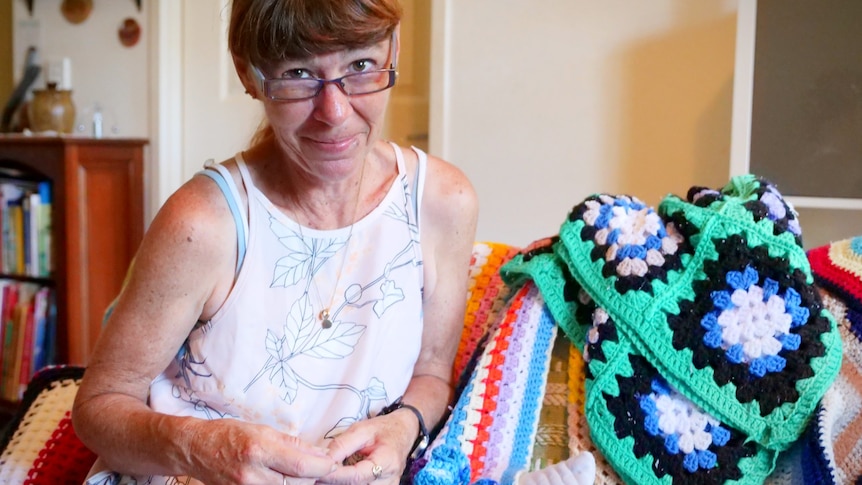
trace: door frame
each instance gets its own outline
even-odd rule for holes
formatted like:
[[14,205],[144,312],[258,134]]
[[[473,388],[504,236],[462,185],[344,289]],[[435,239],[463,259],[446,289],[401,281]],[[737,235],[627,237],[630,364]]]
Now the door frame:
[[149,22],[151,34],[149,38],[150,66],[150,127],[149,162],[145,183],[145,221],[147,226],[163,203],[182,183],[183,124],[182,111],[183,71],[182,47],[183,3],[175,0],[152,0],[149,4]]

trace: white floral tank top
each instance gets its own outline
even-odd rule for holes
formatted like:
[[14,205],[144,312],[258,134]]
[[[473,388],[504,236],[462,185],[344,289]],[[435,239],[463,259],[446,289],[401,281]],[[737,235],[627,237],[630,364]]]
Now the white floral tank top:
[[[233,290],[211,320],[197,324],[171,365],[151,384],[149,404],[156,412],[209,419],[230,418],[262,423],[320,446],[355,422],[374,415],[405,392],[419,353],[423,323],[422,306],[423,272],[419,233],[419,204],[424,183],[426,155],[416,148],[420,163],[415,180],[408,180],[401,148],[392,144],[396,154],[398,175],[380,205],[350,228],[323,230],[301,227],[275,207],[254,185],[240,153],[236,158],[248,196],[247,242]],[[131,478],[103,472],[87,483],[126,483]],[[332,325],[325,329],[319,316],[323,307],[330,310]],[[137,477],[137,483],[174,483],[161,477]],[[225,195],[241,207],[235,186]]]

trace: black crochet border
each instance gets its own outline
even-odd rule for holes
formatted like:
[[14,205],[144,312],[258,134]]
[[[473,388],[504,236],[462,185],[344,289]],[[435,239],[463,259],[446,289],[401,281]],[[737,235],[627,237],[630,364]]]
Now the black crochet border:
[[[706,260],[703,265],[704,278],[693,283],[696,296],[694,301],[684,300],[679,303],[680,314],[667,314],[668,327],[673,331],[673,347],[678,350],[686,348],[692,350],[692,363],[698,369],[712,367],[715,382],[721,387],[731,382],[736,386],[736,398],[743,403],[755,401],[759,404],[761,416],[766,416],[786,402],[797,402],[799,395],[795,382],[815,375],[810,364],[811,360],[824,355],[826,349],[818,337],[830,330],[830,322],[821,314],[822,303],[815,287],[807,283],[805,273],[798,268],[791,268],[787,258],[773,258],[768,253],[768,248],[764,246],[750,248],[742,235],[733,235],[726,238],[713,239],[718,255],[717,260]],[[714,291],[721,291],[727,288],[725,276],[729,271],[740,271],[749,265],[761,276],[760,284],[766,276],[776,281],[782,289],[793,288],[801,295],[801,306],[809,308],[810,314],[807,323],[791,329],[791,333],[798,334],[801,338],[800,346],[796,351],[784,349],[778,354],[787,360],[783,371],[769,373],[759,378],[751,375],[748,365],[732,363],[726,357],[724,349],[709,348],[704,342],[705,329],[700,324],[702,318],[714,308],[710,295]]]
[[[758,185],[751,195],[756,195],[756,200],[750,200],[742,205],[753,214],[755,222],[765,219],[770,220],[773,224],[773,234],[777,236],[786,232],[790,232],[799,246],[803,246],[801,235],[794,234],[788,227],[791,222],[798,219],[795,211],[787,202],[777,189],[775,185],[766,178],[758,176],[755,180]],[[696,206],[706,208],[717,202],[723,202],[729,197],[735,198],[745,194],[737,194],[733,192],[733,187],[725,187],[718,193],[706,193],[694,200],[696,195],[706,190],[712,190],[707,187],[695,186],[688,189],[686,200]],[[769,219],[769,207],[760,200],[771,189],[779,199],[785,210],[785,217],[777,219]]]
[[716,454],[717,460],[716,466],[707,470],[700,469],[692,474],[683,467],[683,455],[667,453],[663,439],[649,434],[645,428],[646,414],[640,409],[639,398],[652,392],[651,381],[660,374],[644,357],[634,354],[628,355],[633,371],[632,377],[617,375],[616,379],[620,390],[619,396],[613,396],[606,392],[602,393],[608,409],[615,416],[614,430],[619,440],[629,436],[634,438],[633,454],[640,459],[648,454],[653,458],[652,471],[658,479],[670,474],[673,483],[713,485],[722,484],[729,480],[738,480],[744,477],[739,466],[741,459],[756,455],[757,451],[754,442],[746,442],[746,435],[726,425],[722,426],[730,432],[730,438],[724,446],[710,446],[709,450]]
[[[649,266],[647,274],[643,276],[630,275],[624,276],[617,274],[617,261],[605,261],[605,257],[611,245],[597,243],[594,238],[599,229],[586,223],[580,233],[581,240],[595,244],[589,255],[593,261],[604,260],[602,273],[605,278],[615,278],[615,290],[622,294],[635,290],[643,291],[653,294],[652,281],[658,279],[666,283],[668,272],[682,269],[681,258],[683,254],[693,254],[693,249],[689,242],[689,238],[685,237],[683,241],[679,242],[677,252],[673,254],[664,254],[665,262],[662,266]],[[583,219],[583,214],[589,209],[586,204],[590,201],[596,201],[605,206],[599,195],[593,195],[574,207],[569,214],[568,221],[572,223]],[[664,223],[673,223],[680,232],[684,234],[680,229],[680,223],[687,225],[681,213],[661,218]]]

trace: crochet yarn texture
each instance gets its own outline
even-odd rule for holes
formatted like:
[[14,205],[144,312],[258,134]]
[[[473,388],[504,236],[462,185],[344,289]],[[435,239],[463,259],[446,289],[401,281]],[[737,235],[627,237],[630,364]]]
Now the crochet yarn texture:
[[722,190],[693,187],[685,200],[670,194],[655,211],[631,196],[595,195],[574,207],[555,239],[518,257],[503,268],[505,281],[513,283],[526,278],[535,280],[558,324],[575,345],[582,345],[588,366],[586,415],[596,445],[627,482],[734,483],[763,481],[772,469],[776,453],[798,440],[820,399],[841,367],[841,342],[832,316],[822,307],[801,242],[801,231],[793,210],[770,183],[750,175],[732,179]]
[[29,383],[15,417],[0,439],[0,484],[50,485],[63,484],[79,484],[83,482],[89,469],[96,459],[95,454],[84,446],[78,438],[71,424],[70,408],[85,368],[69,366],[49,366],[38,371]]
[[426,453],[427,458],[418,462],[412,480],[417,485],[513,484],[519,473],[529,469],[538,426],[556,328],[534,284],[525,284],[517,290],[507,304],[497,323],[489,331],[487,342],[478,357],[469,379],[439,436]]
[[815,248],[807,252],[816,283],[821,288],[824,304],[833,314],[837,320],[844,345],[844,359],[839,377],[823,398],[808,432],[801,461],[801,467],[807,483],[837,484],[862,482],[862,443],[859,438],[862,427],[862,235]]

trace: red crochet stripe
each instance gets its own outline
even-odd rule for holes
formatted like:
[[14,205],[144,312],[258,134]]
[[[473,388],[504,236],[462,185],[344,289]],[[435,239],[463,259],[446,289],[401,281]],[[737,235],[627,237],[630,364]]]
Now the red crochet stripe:
[[83,445],[75,433],[71,422],[70,411],[67,410],[43,448],[34,461],[33,467],[29,470],[24,485],[56,485],[60,484],[79,485],[83,482],[92,465],[96,459],[96,455]]
[[493,422],[492,413],[496,410],[500,389],[499,384],[502,380],[502,368],[505,363],[505,353],[508,349],[514,325],[518,318],[518,313],[521,308],[525,296],[530,289],[530,285],[524,285],[513,298],[500,325],[497,336],[495,340],[496,346],[490,351],[491,361],[488,367],[488,375],[484,381],[486,385],[481,408],[482,416],[477,427],[477,433],[472,452],[469,458],[471,466],[471,481],[475,481],[484,475],[484,460],[487,455],[487,444],[490,438],[489,429]]
[[829,255],[831,245],[825,245],[809,250],[807,254],[811,267],[812,271],[817,279],[824,280],[826,284],[822,281],[820,282],[822,286],[832,285],[834,288],[825,288],[828,290],[833,290],[837,289],[843,292],[845,296],[853,299],[857,308],[862,307],[862,280],[854,274],[847,270],[835,264],[831,259]]
[[[520,252],[517,248],[497,243],[485,243],[491,250],[481,268],[480,273],[476,275],[470,298],[467,303],[464,326],[460,338],[453,369],[453,381],[457,381],[467,368],[482,337],[487,333],[493,322],[489,321],[500,292],[508,289],[503,282],[499,273],[499,268]],[[475,253],[471,258],[471,268],[477,264]]]

